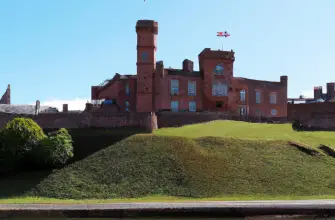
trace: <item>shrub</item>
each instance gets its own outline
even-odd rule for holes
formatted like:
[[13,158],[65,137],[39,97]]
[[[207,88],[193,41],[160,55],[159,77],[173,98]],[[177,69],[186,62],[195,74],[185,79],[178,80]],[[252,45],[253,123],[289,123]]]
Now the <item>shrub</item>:
[[13,120],[9,121],[1,131],[0,133],[1,139],[1,145],[2,150],[1,150],[4,162],[8,164],[14,165],[15,164],[29,154],[34,147],[43,139],[46,138],[43,131],[38,124],[31,119],[27,118],[14,118]]
[[298,120],[294,120],[292,123],[292,129],[296,131],[301,131],[302,130],[302,126],[300,122]]
[[44,165],[54,167],[63,166],[69,159],[73,157],[73,142],[71,136],[65,128],[63,128],[55,132],[49,133],[49,137],[45,137],[40,143],[38,147],[34,149],[33,153],[33,157],[34,157],[36,162],[40,165]]

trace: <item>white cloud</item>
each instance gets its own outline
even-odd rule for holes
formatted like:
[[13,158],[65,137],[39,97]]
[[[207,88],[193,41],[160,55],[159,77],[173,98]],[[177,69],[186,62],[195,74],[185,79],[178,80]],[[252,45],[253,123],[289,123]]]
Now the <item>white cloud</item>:
[[81,99],[77,98],[73,100],[66,100],[54,99],[45,101],[41,101],[41,106],[46,106],[57,107],[59,111],[62,111],[63,105],[64,104],[68,104],[68,109],[71,110],[84,110],[87,102],[90,99]]

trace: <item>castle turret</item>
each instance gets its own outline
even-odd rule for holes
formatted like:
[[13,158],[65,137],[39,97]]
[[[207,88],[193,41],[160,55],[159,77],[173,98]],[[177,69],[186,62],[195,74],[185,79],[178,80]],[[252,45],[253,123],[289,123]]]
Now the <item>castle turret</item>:
[[157,42],[156,38],[158,33],[158,23],[152,20],[139,20],[136,25],[137,39],[137,103],[136,107],[138,112],[153,112],[155,108],[155,104],[154,93],[155,95],[154,86],[154,82],[156,67],[156,51],[157,47],[156,42]]

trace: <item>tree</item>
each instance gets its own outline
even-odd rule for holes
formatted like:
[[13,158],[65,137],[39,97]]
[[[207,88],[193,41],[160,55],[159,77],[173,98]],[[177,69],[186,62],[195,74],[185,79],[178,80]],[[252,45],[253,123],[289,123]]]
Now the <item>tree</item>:
[[55,132],[49,133],[49,137],[45,137],[40,143],[38,147],[34,148],[32,153],[35,160],[39,165],[46,166],[57,167],[65,165],[68,160],[73,157],[73,142],[71,136],[65,128],[63,128]]
[[3,161],[7,164],[14,165],[19,161],[25,157],[31,152],[33,148],[37,146],[41,140],[45,138],[44,132],[38,124],[31,119],[27,118],[15,118],[8,122],[0,132],[1,140],[1,149]]

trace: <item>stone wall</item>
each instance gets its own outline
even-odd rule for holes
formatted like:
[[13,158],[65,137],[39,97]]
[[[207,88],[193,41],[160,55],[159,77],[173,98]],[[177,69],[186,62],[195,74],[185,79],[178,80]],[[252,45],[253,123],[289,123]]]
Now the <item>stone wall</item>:
[[40,114],[36,116],[34,115],[20,115],[8,114],[4,113],[0,114],[0,127],[2,128],[7,122],[16,117],[22,117],[31,118],[35,121],[44,129],[65,128],[69,129],[73,128],[96,127],[110,128],[121,127],[137,127],[149,130],[154,130],[157,126],[157,122],[156,115],[151,113],[108,113],[96,112],[90,113],[85,111],[80,113],[50,113]]
[[312,117],[309,121],[308,119],[307,125],[306,123],[305,126],[312,128],[315,130],[323,130],[334,131],[335,129],[335,113],[314,113],[313,112]]
[[312,118],[314,113],[318,113],[331,114],[335,113],[335,103],[333,102],[324,102],[322,103],[317,103],[297,104],[288,104],[287,106],[288,110],[287,114],[288,120],[299,120],[297,119],[304,120],[308,120]]
[[292,121],[295,120],[299,121],[301,125],[307,129],[316,130],[335,130],[335,102],[324,102],[323,103],[319,103],[297,104],[288,104],[288,120]]

